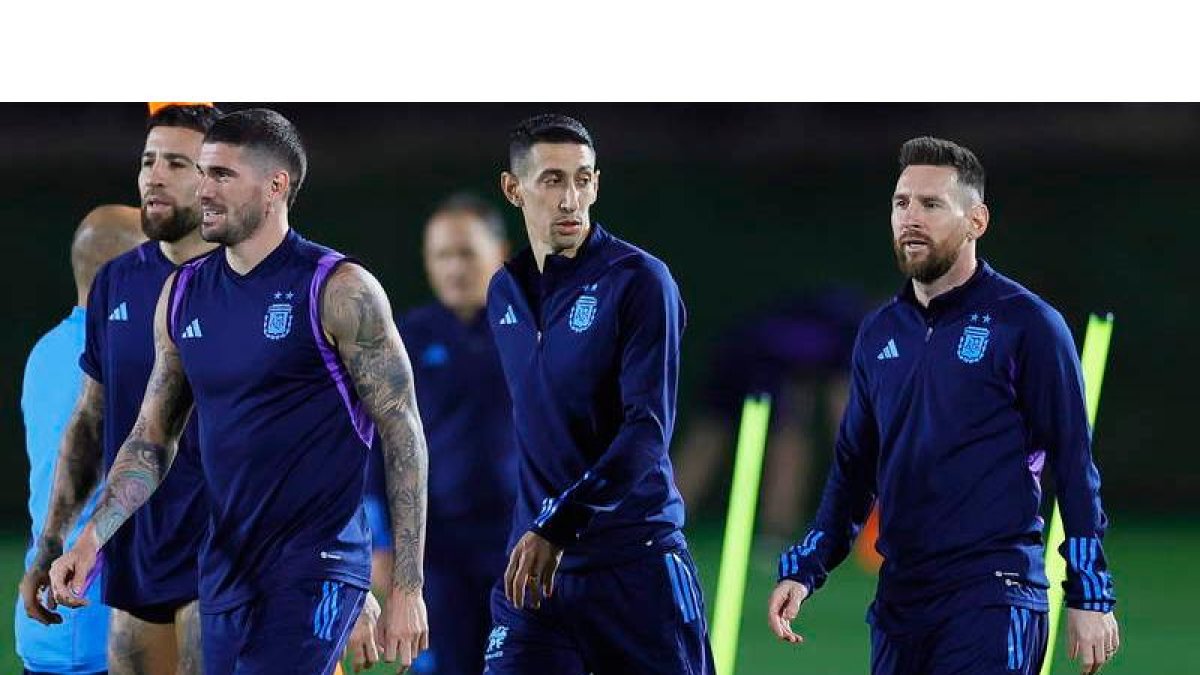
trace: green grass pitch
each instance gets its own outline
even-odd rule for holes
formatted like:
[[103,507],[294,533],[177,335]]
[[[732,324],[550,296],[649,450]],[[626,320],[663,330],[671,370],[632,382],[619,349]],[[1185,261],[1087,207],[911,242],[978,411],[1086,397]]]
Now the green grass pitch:
[[[1200,527],[1188,522],[1165,523],[1116,517],[1105,544],[1114,572],[1119,601],[1117,612],[1122,631],[1122,651],[1103,673],[1107,675],[1173,673],[1200,673],[1200,651],[1193,648],[1200,625],[1200,586],[1194,583],[1196,563],[1200,558]],[[751,562],[737,664],[737,675],[861,675],[869,671],[869,642],[863,616],[873,590],[874,578],[864,573],[850,560],[838,569],[829,582],[803,609],[797,626],[809,642],[796,648],[776,641],[766,630],[764,601],[774,581],[775,552],[755,549]],[[0,602],[0,669],[2,674],[22,672],[13,645],[12,617],[25,540],[22,535],[10,533],[0,537]],[[705,585],[710,612],[720,552],[720,524],[701,523],[689,528],[688,535]],[[1066,660],[1060,639],[1053,674],[1078,673]],[[379,666],[372,673],[392,672]]]

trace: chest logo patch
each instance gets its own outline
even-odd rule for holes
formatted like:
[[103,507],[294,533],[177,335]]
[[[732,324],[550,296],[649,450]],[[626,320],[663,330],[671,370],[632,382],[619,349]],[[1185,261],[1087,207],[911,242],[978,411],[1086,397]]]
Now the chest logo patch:
[[569,325],[573,332],[581,333],[590,328],[594,321],[598,304],[597,297],[585,294],[580,296],[576,301],[572,308],[569,318]]
[[[264,319],[263,331],[265,337],[274,340],[284,339],[290,332],[293,318],[292,306],[291,302],[275,302],[269,306]],[[294,294],[290,292],[286,293],[278,292],[273,296],[277,301],[284,298],[291,300]]]
[[989,342],[990,332],[988,328],[970,325],[966,327],[958,343],[957,356],[962,362],[970,364],[976,363],[982,360]]

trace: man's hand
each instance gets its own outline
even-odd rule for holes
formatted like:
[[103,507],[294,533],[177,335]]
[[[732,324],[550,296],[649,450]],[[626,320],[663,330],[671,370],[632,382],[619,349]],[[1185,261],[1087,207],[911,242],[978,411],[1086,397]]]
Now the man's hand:
[[504,577],[506,598],[518,609],[524,608],[526,588],[530,588],[536,592],[531,593],[531,603],[534,609],[540,608],[542,599],[551,597],[553,592],[554,578],[564,550],[556,546],[534,532],[530,531],[525,533],[513,549]]
[[1069,658],[1080,662],[1082,675],[1091,675],[1099,671],[1113,656],[1119,648],[1120,642],[1118,625],[1112,613],[1067,608],[1067,645]]
[[770,595],[768,606],[768,623],[772,632],[783,641],[794,644],[803,643],[804,639],[801,635],[794,633],[791,627],[791,621],[797,617],[802,603],[810,594],[809,590],[802,584],[792,580],[786,579],[779,582]]
[[376,639],[376,626],[382,611],[380,605],[373,594],[368,590],[363,607],[351,633],[346,648],[346,655],[350,657],[355,673],[373,667],[380,659],[379,651]]
[[394,585],[389,595],[385,613],[383,637],[384,660],[390,663],[400,660],[398,673],[406,672],[422,651],[427,650],[429,646],[429,634],[426,609],[421,589],[407,590]]
[[[49,573],[51,562],[62,555],[61,542],[44,542],[40,545],[36,558],[24,575],[19,586],[19,594],[22,599],[27,616],[45,625],[59,624],[63,620],[60,614],[56,613],[57,605],[52,593],[48,592],[50,587],[50,577]],[[46,597],[43,605],[43,593]]]
[[84,606],[88,604],[84,596],[88,579],[97,561],[99,546],[93,526],[89,524],[78,538],[74,546],[50,566],[50,577],[53,599],[59,604],[74,608]]

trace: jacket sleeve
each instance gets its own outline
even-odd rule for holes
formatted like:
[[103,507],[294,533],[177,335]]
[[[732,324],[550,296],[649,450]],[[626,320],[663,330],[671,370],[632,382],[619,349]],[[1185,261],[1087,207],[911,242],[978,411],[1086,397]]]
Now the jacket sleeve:
[[1066,537],[1058,552],[1067,560],[1067,578],[1063,585],[1066,602],[1070,608],[1109,612],[1117,601],[1102,544],[1107,523],[1099,495],[1100,477],[1091,455],[1091,432],[1087,417],[1082,374],[1071,333],[1059,313],[1045,306],[1035,313],[1026,329],[1018,364],[1018,399],[1034,452],[1044,452],[1053,471]]
[[799,581],[813,593],[824,584],[829,573],[846,558],[856,536],[868,517],[876,496],[875,470],[879,449],[878,429],[870,399],[870,393],[861,346],[862,332],[861,327],[853,352],[850,390],[847,406],[836,438],[833,458],[818,510],[813,523],[802,540],[780,556],[778,578]]

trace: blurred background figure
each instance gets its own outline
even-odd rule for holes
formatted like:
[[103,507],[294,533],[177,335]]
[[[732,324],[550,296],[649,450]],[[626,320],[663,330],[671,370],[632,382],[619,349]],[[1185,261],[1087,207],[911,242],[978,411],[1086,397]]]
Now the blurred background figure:
[[[432,648],[414,665],[414,671],[442,675],[478,675],[483,669],[483,653],[491,623],[488,595],[506,565],[505,546],[511,523],[517,476],[517,456],[513,440],[511,404],[484,309],[489,282],[505,258],[508,249],[502,216],[494,206],[472,194],[455,194],[439,204],[425,225],[423,255],[428,279],[436,300],[406,313],[397,321],[413,366],[416,390],[430,455],[427,547],[425,554],[425,582]],[[371,517],[377,544],[374,585],[385,586],[389,560],[386,519],[378,526]],[[369,514],[384,508],[379,499],[368,499]],[[376,493],[383,489],[382,480],[372,478]]]
[[[81,388],[82,372],[77,362],[84,347],[86,307],[91,284],[101,266],[144,241],[137,207],[108,205],[94,208],[77,228],[71,247],[71,264],[77,293],[76,302],[69,315],[37,341],[28,358],[24,374],[21,402],[30,470],[29,477],[30,498],[28,504],[32,539],[25,556],[25,567],[32,565],[44,526],[61,438]],[[56,614],[47,612],[52,625],[44,625],[28,616],[22,600],[17,598],[15,617],[16,647],[27,673],[105,673],[109,609],[101,603],[101,584],[93,584],[85,594],[90,605],[78,609],[58,608]],[[71,547],[93,511],[96,496],[93,492],[65,543]]]
[[850,286],[830,286],[782,298],[725,330],[718,339],[710,369],[676,457],[677,481],[684,500],[690,509],[703,508],[714,488],[723,494],[730,474],[743,401],[750,394],[767,393],[772,399],[772,414],[761,491],[759,546],[776,545],[802,525],[810,491],[814,448],[827,448],[821,440],[834,434],[846,402],[849,360],[859,322],[867,311],[869,297]]

